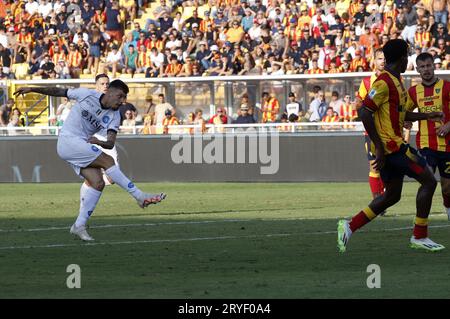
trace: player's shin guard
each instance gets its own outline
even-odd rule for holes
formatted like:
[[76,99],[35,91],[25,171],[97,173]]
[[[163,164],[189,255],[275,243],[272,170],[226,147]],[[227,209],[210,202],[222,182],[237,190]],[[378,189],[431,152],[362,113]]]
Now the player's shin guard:
[[428,227],[428,218],[421,218],[416,216],[415,218],[415,222],[413,232],[414,237],[417,239],[425,238],[428,237],[427,231]]
[[83,185],[81,193],[85,192],[81,199],[79,215],[75,223],[76,228],[82,225],[86,225],[87,222],[92,213],[93,213],[102,193],[102,192],[90,187],[84,186],[87,188],[83,190]]
[[366,208],[359,212],[357,215],[353,216],[349,224],[351,231],[354,232],[369,222],[377,216],[372,210],[370,207],[366,207]]
[[115,165],[104,171],[115,183],[128,192],[137,200],[141,198],[142,196],[142,192],[123,174],[118,166]]

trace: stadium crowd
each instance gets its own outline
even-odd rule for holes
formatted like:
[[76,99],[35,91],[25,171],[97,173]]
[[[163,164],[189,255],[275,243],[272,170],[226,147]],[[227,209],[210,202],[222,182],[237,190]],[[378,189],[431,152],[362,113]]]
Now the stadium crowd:
[[77,78],[82,74],[95,74],[104,72],[105,67],[115,77],[118,72],[132,74],[141,73],[147,77],[210,76],[257,74],[275,75],[292,74],[312,74],[369,71],[373,69],[374,51],[390,39],[403,38],[409,42],[411,49],[411,62],[408,69],[414,69],[414,56],[426,50],[434,55],[437,69],[450,69],[450,40],[448,24],[449,0],[435,0],[410,1],[402,0],[234,0],[160,0],[153,12],[153,18],[141,24],[135,21],[150,4],[143,0],[38,0],[0,1],[0,78],[23,78],[27,75],[44,78]]
[[[406,1],[402,0],[207,0],[159,0],[155,6],[144,0],[38,0],[0,1],[0,78],[21,79],[27,76],[45,79],[79,78],[81,74],[109,73],[114,77],[127,73],[130,77],[139,74],[149,77],[248,75],[316,74],[373,71],[376,50],[382,47],[389,39],[402,38],[410,43],[409,71],[414,69],[416,56],[422,52],[432,53],[437,71],[450,69],[449,0]],[[206,124],[292,122],[324,122],[353,121],[357,119],[354,102],[349,94],[339,98],[339,92],[332,92],[331,101],[326,101],[323,89],[315,86],[313,100],[303,107],[297,100],[294,93],[289,94],[289,101],[281,106],[276,97],[265,91],[255,105],[250,105],[248,96],[244,95],[235,116],[226,115],[226,108],[218,107],[215,114],[205,121],[201,108],[191,113],[184,119],[178,119],[175,108],[162,102],[156,113],[149,107],[145,115],[136,118],[136,110],[124,110],[121,114],[126,126],[144,125],[143,133],[155,133],[154,126],[163,124],[163,129],[157,133],[168,133],[167,126],[177,124]],[[2,119],[0,126],[23,126],[23,116],[9,106],[10,101],[0,109]],[[141,24],[134,19],[143,16],[147,7],[153,8],[153,17]],[[64,108],[51,122],[60,125]]]

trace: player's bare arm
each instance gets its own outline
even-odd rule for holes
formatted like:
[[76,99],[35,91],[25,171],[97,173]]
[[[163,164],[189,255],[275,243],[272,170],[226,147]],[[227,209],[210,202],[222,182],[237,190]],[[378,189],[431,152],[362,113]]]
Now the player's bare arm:
[[382,168],[384,164],[385,159],[384,148],[383,144],[377,132],[374,121],[372,111],[363,106],[357,111],[371,140],[374,144],[376,149],[376,157],[373,168],[378,170]]
[[88,140],[89,143],[98,145],[106,149],[111,149],[114,147],[116,139],[117,133],[116,131],[112,130],[108,130],[107,135],[107,141],[102,141],[97,138],[93,136]]
[[427,113],[411,112],[407,111],[405,115],[405,121],[411,121],[411,122],[423,120],[428,120],[436,122],[441,121],[444,119],[444,113],[442,112],[431,112]]
[[24,95],[30,93],[37,93],[51,96],[62,97],[67,97],[67,90],[69,90],[65,88],[49,87],[43,88],[45,87],[22,87],[15,91],[14,94],[15,96]]

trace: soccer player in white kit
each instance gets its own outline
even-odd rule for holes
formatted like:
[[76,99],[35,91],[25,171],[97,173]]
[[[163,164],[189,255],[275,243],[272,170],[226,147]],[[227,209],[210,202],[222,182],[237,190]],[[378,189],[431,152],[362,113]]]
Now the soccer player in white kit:
[[[107,149],[113,149],[120,124],[119,106],[124,102],[129,91],[128,86],[120,80],[111,81],[107,93],[101,93],[94,90],[82,88],[75,89],[24,87],[17,90],[14,95],[26,94],[32,92],[51,96],[66,97],[76,101],[63,125],[58,137],[57,152],[59,156],[70,164],[77,174],[82,176],[89,184],[83,196],[84,200],[80,205],[80,211],[77,219],[70,229],[71,233],[86,241],[94,240],[87,232],[86,225],[98,202],[105,186],[101,169],[118,185],[134,197],[141,208],[158,203],[167,198],[165,193],[153,194],[144,193],[129,180],[115,163],[113,158],[100,150],[97,145]],[[101,141],[92,135],[103,130],[107,130],[107,141]]]
[[[98,74],[95,78],[95,90],[102,93],[106,93],[110,82],[108,75],[104,74]],[[111,149],[105,149],[99,146],[100,150],[114,159],[116,165],[119,166],[118,158],[118,154],[116,146]],[[107,141],[107,131],[103,131],[98,133],[94,134],[94,138],[95,137],[102,141]],[[104,182],[105,180],[105,185],[110,185],[114,183],[102,170]]]

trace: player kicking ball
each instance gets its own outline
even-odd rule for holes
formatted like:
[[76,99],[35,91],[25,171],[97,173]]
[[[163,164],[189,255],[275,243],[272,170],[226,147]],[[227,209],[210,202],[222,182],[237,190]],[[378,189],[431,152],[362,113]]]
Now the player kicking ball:
[[353,233],[375,218],[381,213],[398,202],[401,197],[404,176],[406,175],[417,180],[421,185],[417,193],[415,222],[410,244],[412,248],[430,251],[438,251],[446,248],[428,238],[428,217],[437,183],[435,178],[425,159],[413,148],[403,140],[402,131],[404,121],[412,121],[425,120],[440,121],[443,117],[443,112],[415,113],[407,110],[413,109],[413,104],[401,80],[401,73],[406,71],[408,60],[408,45],[404,40],[396,39],[387,42],[383,48],[386,64],[385,69],[373,84],[359,111],[360,116],[371,141],[371,147],[375,156],[375,168],[379,170],[385,186],[384,194],[376,198],[365,208],[353,217],[351,221],[343,220],[338,221],[338,248],[340,252],[345,252],[350,238]]
[[[68,162],[78,175],[82,176],[90,185],[84,193],[84,200],[80,207],[79,215],[76,221],[71,227],[70,232],[85,241],[95,240],[87,233],[87,222],[95,209],[105,186],[102,174],[102,168],[109,178],[135,198],[140,208],[144,208],[151,204],[159,203],[167,197],[164,193],[154,194],[144,193],[129,180],[115,163],[112,157],[102,152],[97,146],[107,149],[112,149],[115,144],[116,136],[120,126],[120,115],[118,110],[120,106],[126,99],[129,89],[125,83],[119,80],[111,81],[107,93],[101,93],[94,90],[82,88],[75,89],[22,87],[13,94],[17,96],[33,92],[46,95],[60,97],[66,97],[76,102],[63,125],[58,137],[57,150],[59,157]],[[107,133],[107,141],[101,141],[92,135],[105,129]]]
[[414,108],[418,108],[419,112],[426,113],[437,111],[443,112],[445,116],[443,123],[430,121],[420,121],[418,133],[416,137],[416,141],[420,154],[426,158],[428,164],[434,172],[439,169],[441,187],[444,207],[449,221],[450,219],[450,120],[450,82],[440,79],[435,76],[435,68],[433,56],[428,53],[422,53],[417,56],[416,60],[417,70],[421,78],[421,84],[416,85],[411,87],[408,92],[410,97],[414,104]]

